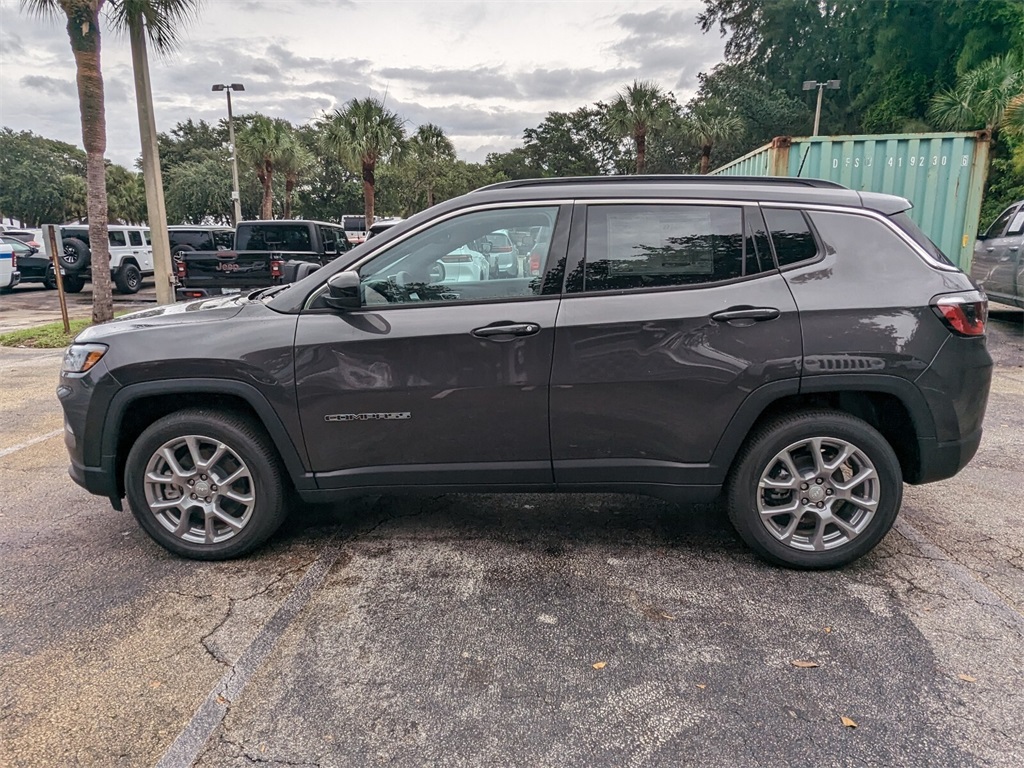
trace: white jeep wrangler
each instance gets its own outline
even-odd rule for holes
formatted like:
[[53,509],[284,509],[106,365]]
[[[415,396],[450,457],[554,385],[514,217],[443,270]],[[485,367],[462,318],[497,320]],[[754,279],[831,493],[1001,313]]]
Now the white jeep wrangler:
[[[108,225],[108,231],[111,275],[116,288],[120,293],[133,294],[140,290],[143,278],[154,274],[152,247],[149,228],[144,226]],[[59,260],[64,272],[63,283],[66,291],[72,293],[80,292],[90,274],[89,268],[91,260],[88,225],[66,225],[61,228],[62,250]]]

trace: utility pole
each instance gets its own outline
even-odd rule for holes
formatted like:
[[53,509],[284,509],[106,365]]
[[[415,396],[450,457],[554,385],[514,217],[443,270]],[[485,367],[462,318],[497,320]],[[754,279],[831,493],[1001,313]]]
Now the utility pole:
[[242,219],[240,200],[240,191],[237,158],[237,151],[234,131],[231,94],[232,90],[239,91],[245,91],[244,85],[239,83],[230,84],[214,84],[210,90],[215,91],[226,91],[227,101],[229,136],[231,154],[233,189],[232,193],[234,216],[234,223],[235,227]]
[[140,11],[130,20],[129,28],[142,153],[143,170],[156,287],[157,303],[162,304],[174,303],[175,297],[168,231],[154,113],[143,16]]
[[815,136],[819,135],[819,131],[823,92],[824,89],[838,90],[842,82],[837,79],[824,82],[812,81],[804,81],[802,88],[805,92],[817,88],[817,103],[816,107],[813,131],[812,135]]

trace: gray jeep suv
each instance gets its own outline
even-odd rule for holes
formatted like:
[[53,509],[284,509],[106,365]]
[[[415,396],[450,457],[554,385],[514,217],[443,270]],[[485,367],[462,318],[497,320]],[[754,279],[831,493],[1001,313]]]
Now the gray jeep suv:
[[[889,530],[901,504],[902,484],[948,479],[966,465],[978,447],[992,371],[985,340],[986,298],[910,221],[907,200],[808,180],[687,177],[606,177],[505,182],[437,205],[391,228],[298,283],[142,311],[84,331],[67,350],[59,386],[72,479],[120,509],[125,495],[138,522],[161,546],[186,557],[216,559],[247,554],[280,526],[290,498],[319,503],[399,489],[421,492],[632,492],[695,503],[723,495],[739,536],[768,561],[800,568],[835,568],[869,551]],[[537,231],[539,270],[528,276],[453,276],[451,256],[496,230]]]

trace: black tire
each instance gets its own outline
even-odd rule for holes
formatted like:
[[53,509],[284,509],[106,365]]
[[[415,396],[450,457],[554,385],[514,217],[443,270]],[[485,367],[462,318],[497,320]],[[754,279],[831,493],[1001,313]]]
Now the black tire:
[[62,240],[63,246],[59,258],[61,265],[67,273],[76,273],[85,269],[90,263],[91,255],[88,244],[77,238],[67,238]]
[[80,293],[83,289],[86,281],[84,277],[77,275],[62,275],[62,282],[65,293],[74,294]]
[[52,262],[47,268],[43,281],[44,289],[53,290],[57,287],[54,267],[53,267]]
[[[887,534],[895,519],[902,501],[902,475],[898,459],[886,439],[868,423],[842,412],[823,409],[793,413],[770,421],[752,432],[736,460],[726,486],[729,518],[741,538],[760,556],[775,564],[798,569],[831,569],[847,564],[867,553]],[[832,470],[832,463],[840,457],[841,446],[849,446],[854,452]],[[800,476],[792,478],[779,457],[785,453]],[[762,477],[779,484],[778,489],[760,487]],[[824,438],[817,451],[801,442]],[[863,472],[868,479],[852,487],[845,487]],[[813,457],[815,452],[823,459],[816,464]],[[791,504],[796,514],[784,512]],[[774,507],[781,511],[771,516]],[[780,488],[791,483],[792,489]]]
[[114,276],[114,282],[119,293],[126,294],[134,294],[138,292],[142,285],[142,275],[140,270],[136,264],[128,262],[123,264]]
[[[135,442],[128,455],[125,471],[125,489],[132,512],[142,527],[157,543],[174,554],[198,560],[222,560],[245,555],[263,544],[282,524],[287,514],[280,463],[269,439],[259,425],[241,415],[199,408],[178,411],[160,419],[145,430]],[[186,444],[173,449],[183,473],[181,485],[175,483],[169,473],[167,483],[155,483],[147,479],[147,473],[171,472],[169,465],[159,452],[169,444],[183,441],[191,435],[201,457],[209,459],[213,449],[205,441],[222,443],[226,448],[219,458],[202,472],[202,466],[192,461],[192,447]],[[188,508],[153,509],[150,501],[177,501]],[[243,478],[219,489],[215,483],[241,471],[245,472]],[[212,506],[201,497],[191,504],[191,489],[211,493]],[[222,521],[226,518],[205,512],[216,508],[239,524],[238,530]],[[230,492],[239,497],[251,496],[251,503],[242,505],[226,497]],[[214,539],[219,529],[224,538],[210,542],[208,517],[212,519]],[[188,479],[196,484],[191,486],[184,484]],[[197,535],[206,540],[195,542]],[[174,525],[181,533],[170,530]]]

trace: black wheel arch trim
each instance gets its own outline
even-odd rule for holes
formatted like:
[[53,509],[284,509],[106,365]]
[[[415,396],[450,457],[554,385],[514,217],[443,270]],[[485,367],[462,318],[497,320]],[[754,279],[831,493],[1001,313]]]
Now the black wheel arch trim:
[[311,490],[317,487],[314,477],[307,469],[306,462],[280,418],[262,393],[254,387],[244,382],[222,379],[182,378],[161,381],[143,382],[128,385],[118,390],[111,399],[107,408],[101,439],[101,465],[104,471],[114,474],[116,470],[118,439],[124,415],[133,402],[145,397],[190,393],[220,394],[239,397],[252,407],[272,440],[284,463],[286,471],[297,490]]
[[709,481],[723,482],[748,434],[762,414],[774,403],[788,396],[851,392],[874,392],[893,395],[905,406],[914,425],[918,442],[933,443],[936,438],[934,419],[924,395],[914,383],[904,378],[882,374],[839,374],[835,375],[807,376],[768,383],[752,391],[739,407],[723,433],[713,453],[709,468]]

